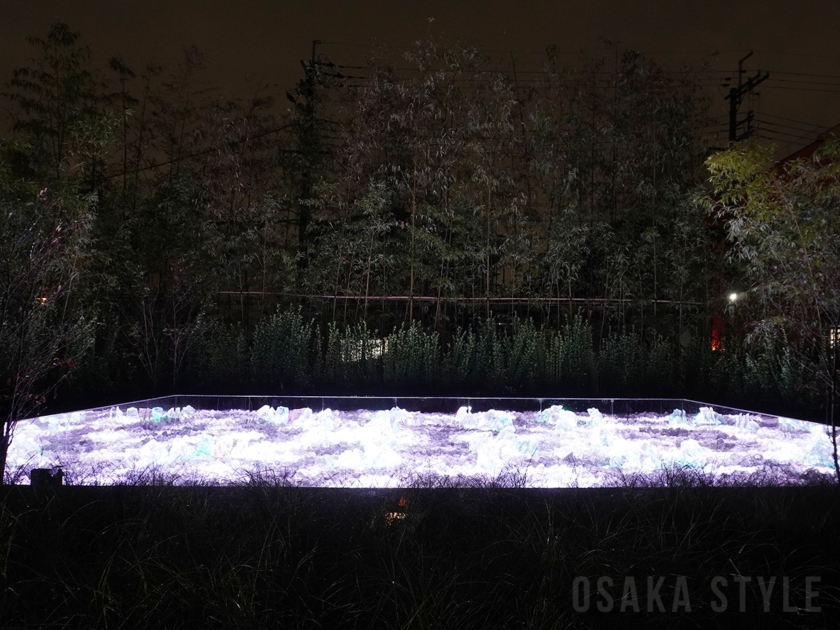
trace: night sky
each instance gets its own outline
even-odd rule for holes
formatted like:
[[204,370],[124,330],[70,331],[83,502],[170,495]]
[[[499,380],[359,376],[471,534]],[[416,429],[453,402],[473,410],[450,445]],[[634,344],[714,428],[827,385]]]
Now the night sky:
[[33,49],[24,42],[27,35],[45,36],[51,22],[61,20],[80,32],[94,52],[93,62],[103,68],[108,57],[121,55],[130,67],[139,69],[152,60],[171,68],[177,64],[183,48],[194,45],[211,56],[205,81],[227,95],[247,97],[262,89],[280,96],[303,75],[299,60],[309,58],[313,39],[323,40],[317,51],[322,58],[338,64],[363,65],[372,41],[392,46],[395,58],[415,40],[432,37],[445,43],[461,40],[493,55],[496,66],[509,71],[514,58],[520,81],[530,79],[544,60],[545,46],[555,44],[564,65],[579,65],[587,56],[612,50],[603,40],[618,42],[618,48],[634,48],[672,69],[710,59],[714,73],[708,87],[719,122],[727,120],[722,77],[734,75],[738,60],[753,49],[755,54],[746,62],[747,75],[770,71],[770,78],[759,87],[760,99],[752,103],[758,122],[758,136],[775,142],[785,154],[806,144],[820,132],[840,123],[840,3],[833,0],[767,0],[615,1],[606,0],[489,2],[485,1],[380,1],[350,2],[343,0],[288,1],[270,0],[86,0],[82,2],[41,0],[5,2],[0,23],[0,79],[5,84],[14,68],[25,65]]

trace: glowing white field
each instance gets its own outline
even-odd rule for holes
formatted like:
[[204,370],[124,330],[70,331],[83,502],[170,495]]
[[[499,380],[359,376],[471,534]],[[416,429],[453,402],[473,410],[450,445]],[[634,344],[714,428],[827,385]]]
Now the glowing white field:
[[430,477],[491,479],[510,474],[531,487],[596,487],[613,484],[624,475],[648,474],[668,468],[687,466],[723,479],[738,480],[756,474],[780,483],[795,483],[811,470],[828,475],[833,472],[831,443],[823,425],[783,418],[745,414],[719,414],[708,406],[688,415],[679,409],[668,415],[640,414],[624,417],[608,416],[593,408],[578,414],[555,405],[541,411],[517,412],[498,410],[475,412],[466,406],[451,414],[410,412],[398,407],[379,411],[294,408],[264,406],[258,410],[196,410],[188,406],[170,408],[114,407],[42,417],[19,422],[9,454],[9,470],[62,466],[72,484],[112,484],[151,471],[186,482],[197,481],[224,484],[243,480],[249,473],[271,470],[296,485],[327,487],[397,487]]

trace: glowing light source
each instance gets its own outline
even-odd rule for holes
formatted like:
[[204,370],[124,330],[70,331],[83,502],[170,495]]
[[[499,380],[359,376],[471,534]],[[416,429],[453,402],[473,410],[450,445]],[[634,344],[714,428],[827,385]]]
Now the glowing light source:
[[[458,478],[493,478],[518,471],[527,475],[529,487],[596,487],[607,485],[619,474],[651,473],[675,466],[696,468],[715,475],[766,473],[779,478],[793,478],[811,468],[832,471],[831,446],[822,425],[722,408],[677,409],[669,415],[655,413],[611,415],[610,404],[576,411],[557,405],[538,405],[539,411],[476,410],[464,405],[457,413],[409,411],[398,406],[380,410],[303,407],[305,401],[285,401],[290,407],[264,405],[255,411],[196,409],[189,405],[168,407],[162,398],[138,406],[126,405],[23,420],[18,424],[9,453],[9,470],[63,466],[71,484],[112,483],[149,470],[184,478],[230,484],[248,470],[283,469],[292,483],[308,486],[353,487],[407,487],[419,476],[436,475]],[[403,521],[410,497],[403,495],[398,504],[383,512],[386,523]]]
[[738,294],[734,292],[730,294],[729,297],[730,302],[734,302],[737,300],[738,296]]

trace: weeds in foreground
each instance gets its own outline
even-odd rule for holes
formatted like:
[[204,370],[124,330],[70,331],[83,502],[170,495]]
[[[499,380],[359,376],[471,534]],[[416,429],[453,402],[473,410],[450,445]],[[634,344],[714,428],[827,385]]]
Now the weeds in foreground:
[[[403,488],[384,490],[314,489],[295,486],[289,472],[266,469],[247,474],[234,486],[210,487],[149,472],[129,476],[123,485],[67,489],[42,496],[25,487],[4,487],[0,507],[0,573],[4,586],[0,607],[5,628],[58,626],[111,627],[473,628],[708,627],[737,623],[742,627],[828,627],[840,614],[840,550],[833,543],[840,532],[840,509],[835,488],[805,481],[799,487],[725,487],[693,469],[668,469],[655,478],[631,477],[613,487],[556,492],[524,488],[525,478],[510,472],[491,478],[416,477]],[[771,599],[769,613],[741,614],[734,604],[727,613],[713,614],[709,606],[716,600],[707,586],[716,575],[730,579],[725,593],[733,603],[739,594],[733,575],[789,577],[791,597],[802,607],[807,576],[818,576],[820,613],[785,614],[781,597]],[[618,603],[626,577],[634,577],[643,611],[626,615],[574,610],[571,597],[575,578],[610,580]],[[648,576],[662,576],[659,595],[669,608],[678,592],[675,576],[685,576],[693,612],[667,615],[647,614]],[[762,611],[762,593],[755,578],[744,586],[748,612]]]

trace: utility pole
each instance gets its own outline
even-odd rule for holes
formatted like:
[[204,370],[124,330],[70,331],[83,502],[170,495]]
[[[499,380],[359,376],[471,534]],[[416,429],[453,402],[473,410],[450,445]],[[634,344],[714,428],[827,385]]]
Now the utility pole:
[[308,263],[307,254],[309,243],[308,229],[311,219],[311,202],[317,178],[324,166],[329,151],[322,133],[322,124],[326,119],[319,116],[325,106],[327,99],[326,91],[333,86],[344,87],[346,78],[340,71],[344,67],[318,58],[317,47],[325,42],[321,40],[312,40],[311,56],[308,61],[300,60],[304,75],[293,90],[286,92],[286,98],[294,104],[294,116],[292,125],[297,141],[293,166],[297,203],[297,222],[298,240],[296,262],[298,287]]
[[312,42],[312,46],[311,63],[314,67],[314,65],[316,61],[316,49],[317,45],[321,44],[323,42],[320,40],[313,40]]
[[[738,66],[738,78],[737,87],[731,87],[728,95],[724,98],[729,101],[729,143],[737,142],[750,137],[753,132],[752,124],[754,115],[751,109],[743,120],[738,120],[738,109],[745,96],[752,93],[755,88],[769,77],[769,72],[761,75],[760,71],[745,81],[743,77],[744,73],[743,62],[754,54],[752,50],[739,61]],[[742,125],[746,125],[746,129],[739,135],[739,129]],[[731,77],[727,77],[725,81],[731,81]],[[724,88],[730,85],[726,82]]]

